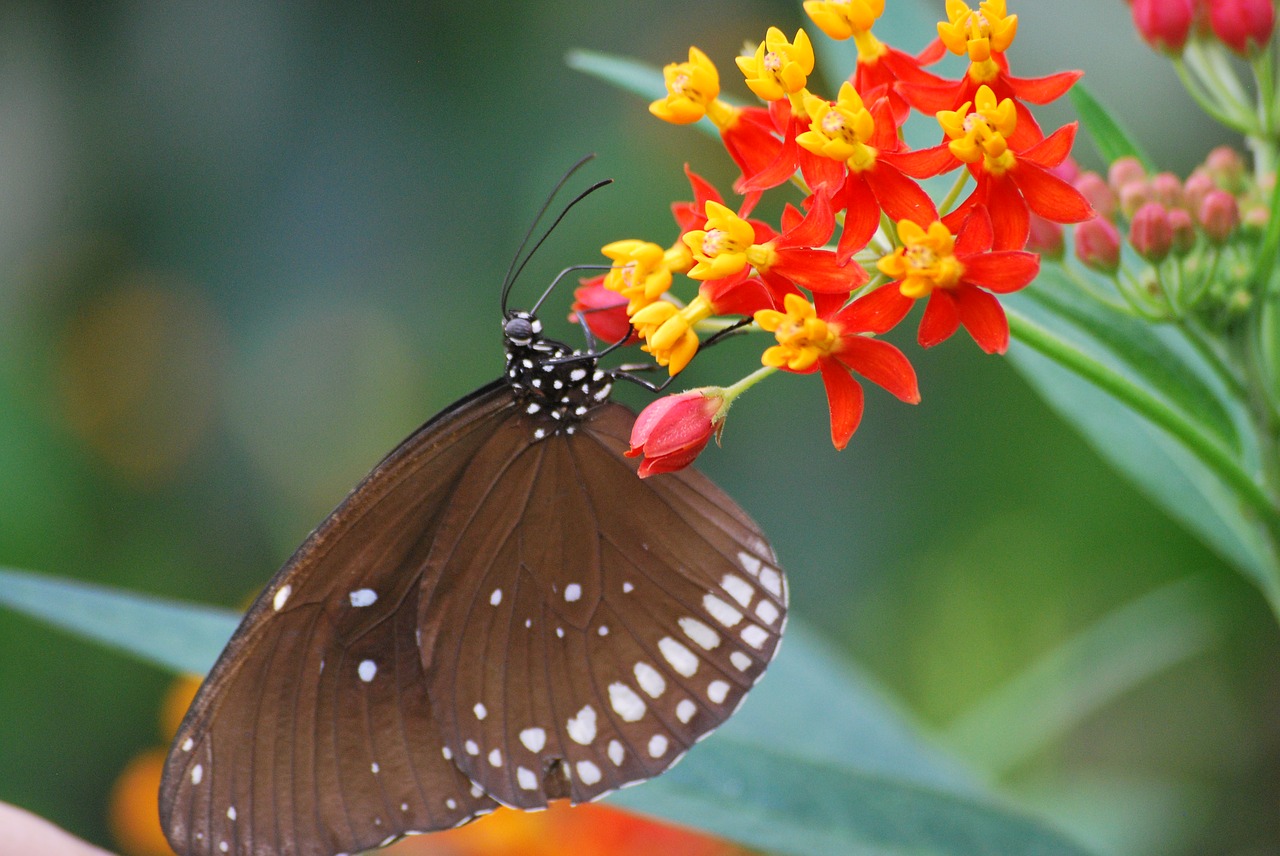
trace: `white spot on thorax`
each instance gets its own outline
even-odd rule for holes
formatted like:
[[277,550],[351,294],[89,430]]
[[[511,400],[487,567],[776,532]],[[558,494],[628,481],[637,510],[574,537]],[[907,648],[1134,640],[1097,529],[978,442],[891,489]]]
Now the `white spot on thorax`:
[[538,413],[542,407],[536,402],[530,402],[526,408],[526,413],[532,415]]
[[292,590],[291,585],[285,585],[277,591],[273,599],[273,606],[275,611],[281,610],[285,605],[291,594]]
[[546,733],[544,729],[540,727],[533,727],[524,729],[520,732],[519,736],[522,743],[530,752],[537,753],[541,751],[545,745],[546,741]]
[[702,622],[690,617],[682,617],[677,621],[686,635],[703,649],[710,651],[720,644],[720,636],[713,629]]
[[696,712],[697,708],[695,704],[689,699],[683,699],[678,704],[676,708],[676,714],[678,719],[683,723],[687,724],[692,718]]
[[580,367],[571,371],[569,376],[572,381],[576,382],[582,380],[586,375],[586,371]]
[[714,703],[721,704],[727,696],[730,687],[728,683],[722,680],[714,680],[709,685],[707,691],[708,698]]
[[665,690],[666,686],[664,678],[656,669],[644,662],[637,662],[634,667],[634,674],[641,689],[652,698],[658,698]]
[[517,768],[517,780],[519,785],[522,789],[531,791],[537,789],[537,778],[532,771],[522,766]]
[[660,650],[664,657],[674,670],[685,677],[691,677],[696,673],[698,666],[698,661],[695,655],[681,643],[670,637],[663,637],[658,644]]
[[655,734],[650,740],[648,744],[648,752],[651,757],[658,758],[666,753],[668,746],[668,738],[661,734]]
[[631,688],[620,682],[614,682],[609,685],[608,689],[611,705],[616,713],[626,722],[635,722],[643,718],[646,711],[645,703]]
[[581,595],[581,586],[577,583],[571,583],[565,587],[564,597],[567,602],[574,602],[580,599]]
[[566,730],[571,739],[582,745],[588,745],[596,738],[596,724],[597,716],[592,706],[588,705],[582,708],[575,716],[567,721]]
[[580,780],[587,785],[593,785],[599,782],[602,777],[601,769],[594,763],[588,760],[578,761],[576,766]]
[[364,682],[371,682],[377,674],[377,665],[373,660],[367,659],[360,662],[358,669],[359,678]]
[[373,604],[377,601],[378,595],[371,589],[367,588],[363,588],[350,592],[349,597],[352,607],[366,607]]
[[608,749],[608,754],[612,762],[617,766],[621,765],[625,757],[625,751],[623,746],[618,740],[614,739],[609,742]]

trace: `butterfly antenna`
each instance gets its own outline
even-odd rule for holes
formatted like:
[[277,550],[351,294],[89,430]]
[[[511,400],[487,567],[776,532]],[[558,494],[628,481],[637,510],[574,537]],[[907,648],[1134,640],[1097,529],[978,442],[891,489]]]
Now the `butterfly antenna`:
[[528,310],[529,314],[536,316],[541,305],[552,292],[563,278],[571,273],[584,270],[599,271],[608,271],[613,269],[611,265],[603,264],[582,264],[568,267],[560,272],[552,281],[532,307]]
[[[595,154],[588,154],[575,163],[559,180],[548,195],[532,221],[513,257],[503,281],[501,292],[501,302],[502,310],[505,316],[507,298],[515,281],[529,259],[564,215],[564,211],[526,255],[525,250],[554,199],[571,177],[589,161],[594,158]],[[575,199],[568,207],[572,207],[579,199]]]
[[592,185],[569,201],[561,212],[538,240],[529,250],[524,259],[515,270],[510,282],[504,285],[502,308],[504,315],[506,311],[506,298],[514,282],[519,276],[529,261],[558,225],[575,205],[592,193],[601,188],[612,183],[614,179],[604,179]]

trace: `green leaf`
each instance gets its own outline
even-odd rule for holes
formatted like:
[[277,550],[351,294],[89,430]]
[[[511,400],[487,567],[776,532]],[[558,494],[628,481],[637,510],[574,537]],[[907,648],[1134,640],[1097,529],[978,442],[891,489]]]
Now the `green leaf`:
[[632,59],[586,49],[573,49],[566,54],[566,64],[571,68],[596,77],[612,84],[619,88],[651,101],[665,96],[666,90],[662,70],[654,66]]
[[1212,595],[1204,578],[1193,577],[1170,583],[1120,607],[1059,645],[958,717],[944,733],[944,743],[994,773],[1003,775],[1080,724],[1084,720],[1142,682],[1209,649],[1218,639],[1220,628],[1206,613],[1205,605]]
[[1136,157],[1150,172],[1155,170],[1153,162],[1134,139],[1112,115],[1090,92],[1082,82],[1077,82],[1067,93],[1080,118],[1081,124],[1088,134],[1105,163],[1110,164],[1118,158],[1126,156]]
[[[1083,856],[1086,852],[1059,833],[986,793],[972,776],[921,738],[912,724],[852,668],[839,662],[817,639],[793,622],[781,655],[735,719],[670,772],[643,786],[613,796],[617,803],[785,854],[1021,854]],[[210,666],[236,625],[237,616],[224,610],[163,600],[103,587],[11,570],[0,570],[0,603],[164,666],[186,672],[202,672]]]
[[[1274,601],[1276,572],[1256,510],[1269,501],[1248,475],[1257,452],[1225,396],[1214,391],[1218,404],[1207,411],[1226,410],[1242,445],[1238,455],[1213,439],[1221,436],[1221,421],[1211,416],[1204,422],[1195,402],[1204,403],[1203,390],[1213,390],[1210,370],[1172,328],[1155,329],[1134,320],[1120,339],[1108,340],[1112,333],[1098,334],[1077,313],[1058,311],[1060,302],[1041,293],[1056,291],[1062,296],[1075,289],[1058,268],[1046,268],[1030,293],[1010,295],[1004,300],[1017,341],[1010,351],[1010,360],[1062,419],[1077,428],[1098,453],[1142,490],[1149,499],[1262,587]],[[1125,347],[1130,335],[1140,341],[1144,335],[1157,337],[1165,347],[1158,352],[1167,363],[1164,381],[1154,381],[1160,373],[1140,365],[1154,353]],[[1143,414],[1114,394],[1120,385],[1148,407]],[[1195,380],[1188,386],[1167,383],[1169,374]],[[1080,295],[1064,298],[1070,302],[1089,299]],[[1097,385],[1105,380],[1111,391]],[[1034,338],[1035,348],[1025,346]],[[1140,360],[1134,354],[1149,354]]]
[[235,614],[225,610],[154,597],[118,589],[12,569],[0,568],[0,604],[44,621],[55,626],[137,656],[141,659],[178,672],[202,674],[210,668],[240,619]]

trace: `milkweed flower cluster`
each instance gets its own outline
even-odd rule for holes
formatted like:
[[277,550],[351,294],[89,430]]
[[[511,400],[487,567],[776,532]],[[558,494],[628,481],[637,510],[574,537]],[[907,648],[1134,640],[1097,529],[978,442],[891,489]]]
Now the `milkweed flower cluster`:
[[[1010,332],[998,296],[1027,286],[1039,271],[1039,254],[1028,247],[1034,222],[1056,225],[1090,220],[1095,214],[1082,192],[1059,174],[1074,141],[1075,124],[1045,134],[1029,107],[1056,100],[1081,76],[1073,71],[1036,79],[1013,76],[1007,54],[1017,33],[1017,16],[1008,14],[1004,0],[986,0],[974,9],[961,0],[949,0],[935,39],[914,55],[882,43],[871,31],[886,6],[882,0],[809,1],[803,7],[826,38],[854,40],[858,61],[834,92],[824,93],[815,78],[815,55],[810,35],[803,28],[791,36],[771,26],[760,43],[736,58],[737,69],[759,104],[739,107],[721,98],[720,69],[698,48],[663,70],[667,94],[649,105],[652,115],[674,124],[712,122],[738,170],[733,201],[686,165],[693,200],[674,204],[675,238],[664,243],[629,238],[604,247],[612,269],[578,289],[575,309],[600,338],[616,342],[629,335],[674,377],[711,338],[735,328],[773,335],[761,352],[762,369],[723,389],[703,390],[677,407],[661,399],[650,406],[669,418],[638,419],[632,452],[677,448],[641,475],[685,466],[719,430],[735,396],[775,371],[820,376],[827,395],[833,444],[845,448],[858,426],[864,409],[863,381],[869,381],[909,404],[921,400],[916,374],[906,354],[883,338],[922,303],[916,341],[925,348],[941,344],[963,327],[985,353],[1004,353]],[[913,150],[904,142],[903,125],[914,116],[936,124],[940,143]],[[777,225],[752,216],[765,193],[789,193]],[[929,69],[949,52],[969,60],[960,79],[947,79]],[[945,174],[954,176],[950,191],[937,203],[922,182]],[[697,285],[691,297],[681,297],[686,279]],[[701,434],[687,436],[695,421]]]

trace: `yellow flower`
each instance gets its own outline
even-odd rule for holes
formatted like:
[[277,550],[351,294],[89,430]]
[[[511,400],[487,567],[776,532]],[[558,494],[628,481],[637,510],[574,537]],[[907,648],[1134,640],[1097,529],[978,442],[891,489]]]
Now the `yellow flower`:
[[751,260],[747,253],[753,248],[754,232],[751,224],[720,203],[708,200],[705,206],[707,219],[704,230],[691,230],[683,235],[682,239],[692,252],[696,264],[686,273],[689,277],[700,280],[719,279],[740,272]]
[[969,76],[979,82],[993,80],[1000,70],[991,55],[1006,51],[1013,42],[1017,29],[1017,15],[1007,15],[1004,0],[984,0],[977,11],[972,10],[963,0],[946,0],[947,21],[937,24],[939,36],[948,50],[957,55],[968,55],[971,62]]
[[815,59],[811,43],[803,28],[797,31],[794,42],[788,42],[783,32],[775,27],[770,27],[762,44],[758,45],[754,56],[738,56],[735,61],[745,76],[747,86],[763,100],[772,102],[802,91],[806,85],[808,76],[814,69]]
[[829,37],[836,40],[843,40],[860,33],[869,31],[884,11],[884,0],[836,0],[832,3],[821,0],[806,0],[803,4],[805,11],[819,28]]
[[935,221],[926,230],[910,220],[903,220],[898,223],[898,234],[903,246],[882,257],[877,264],[879,270],[891,278],[900,281],[900,290],[903,296],[915,299],[929,296],[935,288],[951,288],[959,283],[965,271],[964,264],[955,257],[955,238],[943,223]]
[[649,106],[650,112],[659,118],[674,124],[690,124],[701,119],[716,102],[720,89],[718,71],[709,58],[696,47],[689,47],[689,62],[668,64],[662,69],[668,93],[666,97],[652,102]]
[[640,309],[652,303],[668,290],[672,282],[671,272],[666,263],[665,251],[658,244],[631,239],[611,242],[600,251],[615,263],[604,279],[603,286],[628,298],[627,314],[632,315]]
[[765,350],[760,359],[765,366],[782,367],[795,372],[805,372],[815,365],[819,359],[836,349],[839,339],[838,332],[825,321],[817,317],[816,309],[812,303],[797,294],[789,293],[784,298],[785,313],[774,310],[759,310],[754,315],[755,322],[766,331],[775,333],[777,344]]
[[1016,108],[1011,97],[998,102],[992,90],[985,84],[978,89],[973,102],[966,102],[958,111],[940,111],[935,115],[947,136],[951,138],[949,149],[957,158],[966,163],[974,163],[983,159],[983,169],[994,175],[1001,175],[1014,165],[1015,157],[1008,147],[1007,138],[1015,130],[1017,121]]
[[817,155],[845,162],[855,171],[862,171],[875,165],[876,150],[865,143],[873,137],[875,129],[874,118],[851,83],[847,81],[841,87],[835,104],[807,93],[803,101],[810,119],[809,130],[798,135],[796,140],[799,145]]
[[670,375],[674,376],[686,367],[698,350],[699,340],[694,328],[695,324],[715,313],[710,301],[699,295],[682,309],[667,301],[657,301],[642,309],[630,318],[637,333],[647,341],[641,349],[651,354],[659,365],[668,366]]

